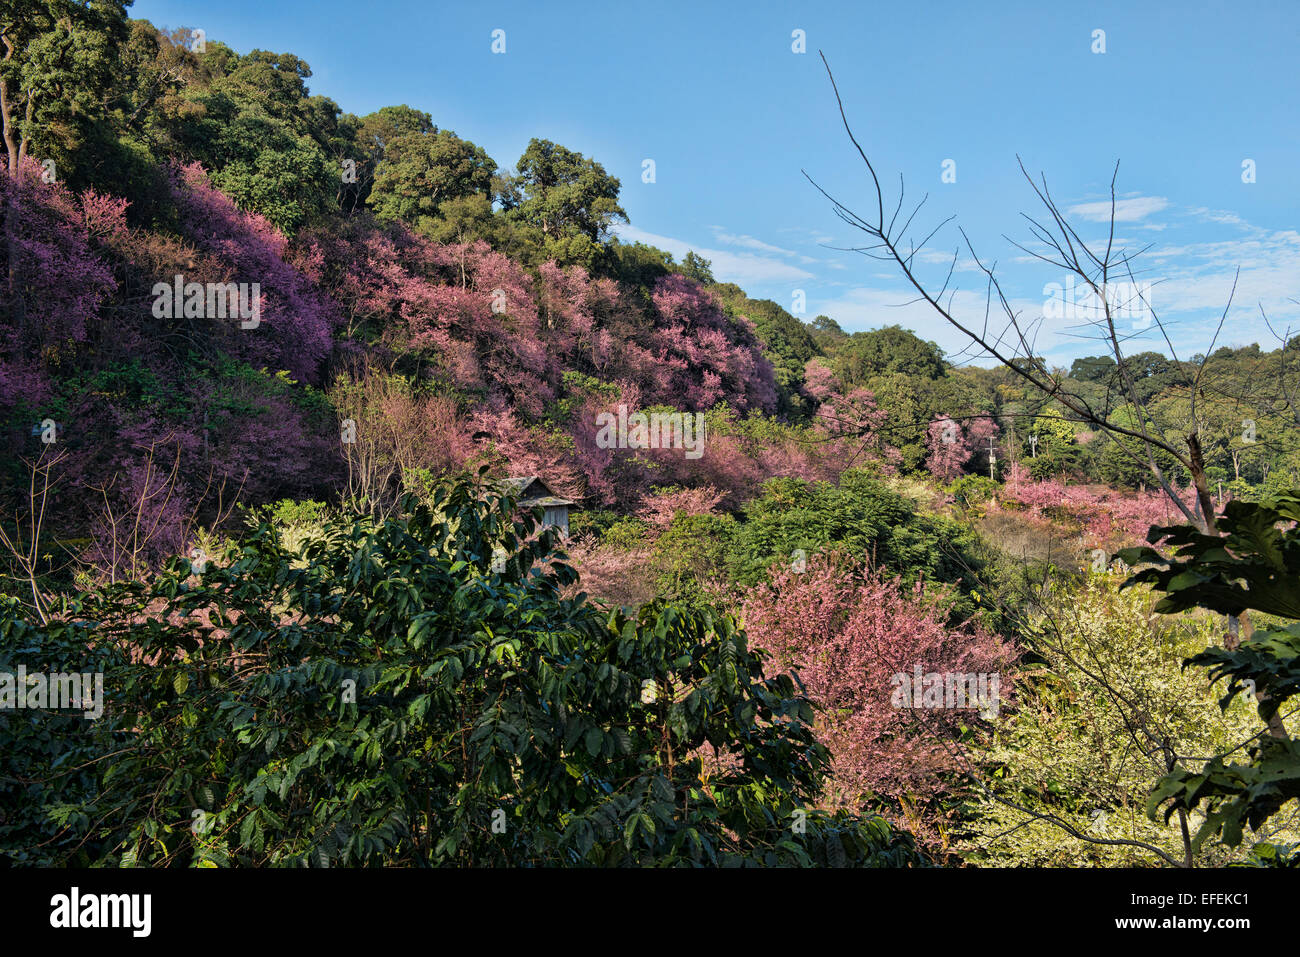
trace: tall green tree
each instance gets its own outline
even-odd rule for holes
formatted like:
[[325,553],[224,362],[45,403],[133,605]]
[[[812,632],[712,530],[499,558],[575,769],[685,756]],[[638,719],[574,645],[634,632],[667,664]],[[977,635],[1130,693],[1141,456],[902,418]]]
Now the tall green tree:
[[627,221],[626,213],[617,201],[621,185],[618,179],[608,174],[600,163],[548,140],[533,138],[518,162],[515,174],[506,181],[502,202],[508,218],[539,234],[540,252],[544,258],[553,258],[562,263],[580,263],[591,267],[600,259],[614,223]]
[[118,48],[128,34],[124,0],[10,0],[0,7],[0,116],[9,170],[13,173],[21,159],[32,154],[70,168],[91,124],[105,113],[118,57]]
[[383,154],[389,144],[401,136],[413,134],[433,134],[438,130],[430,114],[404,105],[386,106],[362,118],[360,128],[360,139],[363,145],[376,147]]
[[190,111],[175,133],[187,157],[199,160],[210,172],[213,183],[246,209],[262,214],[283,231],[293,233],[313,215],[325,212],[335,200],[342,175],[338,154],[347,151],[340,142],[339,107],[327,98],[310,96],[305,81],[312,75],[308,64],[292,54],[277,54],[258,50],[241,57],[218,42],[208,41],[200,59],[219,72],[210,85],[186,91]]
[[399,219],[422,231],[428,232],[447,202],[479,196],[489,203],[497,165],[482,148],[448,130],[398,132],[385,141],[382,157],[378,164],[370,197],[370,205],[381,219]]
[[855,333],[835,352],[832,367],[848,386],[862,385],[875,375],[899,373],[912,377],[931,379],[941,378],[945,371],[942,352],[935,343],[923,340],[910,331],[892,324],[875,330]]
[[700,256],[692,250],[688,250],[680,265],[679,270],[682,274],[704,285],[712,285],[715,281],[711,268],[711,261]]

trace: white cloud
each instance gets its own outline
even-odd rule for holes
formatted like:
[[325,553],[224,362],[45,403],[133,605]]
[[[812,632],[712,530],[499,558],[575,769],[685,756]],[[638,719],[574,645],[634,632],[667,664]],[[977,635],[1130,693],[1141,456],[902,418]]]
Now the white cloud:
[[1228,300],[1236,271],[1240,267],[1233,311],[1246,310],[1258,316],[1260,304],[1271,314],[1295,316],[1298,309],[1292,299],[1300,298],[1300,234],[1294,230],[1265,231],[1252,229],[1251,238],[1188,244],[1151,250],[1150,256],[1161,259],[1165,281],[1155,288],[1157,312],[1221,312]]
[[[1114,217],[1116,222],[1134,222],[1161,211],[1169,206],[1168,200],[1162,197],[1139,197],[1130,199],[1119,199],[1114,201]],[[1109,222],[1113,205],[1110,200],[1078,204],[1067,209],[1067,215],[1076,216],[1085,220],[1097,222]]]
[[[978,265],[973,258],[968,256],[962,257],[959,253],[955,258],[953,253],[934,250],[922,250],[916,254],[916,260],[922,263],[940,265],[946,268],[954,263],[956,257],[954,272],[980,272]],[[1021,257],[1026,260],[1035,261],[1032,257]]]
[[659,235],[625,224],[619,224],[612,230],[621,241],[646,243],[667,251],[679,260],[690,250],[711,261],[713,274],[719,281],[736,283],[743,286],[747,283],[791,282],[814,278],[813,274],[786,261],[769,256],[705,247],[678,239]]
[[[836,237],[827,234],[823,231],[815,230],[800,226],[778,227],[777,233],[798,233],[811,242],[819,245],[834,242]],[[716,230],[721,230],[725,227],[717,226],[709,227]]]
[[1204,207],[1197,207],[1188,211],[1194,216],[1204,221],[1251,228],[1247,222],[1236,214],[1228,211],[1214,210]]
[[[1277,329],[1300,328],[1300,324],[1300,230],[1258,228],[1228,210],[1173,206],[1163,197],[1129,195],[1116,202],[1116,220],[1130,224],[1114,241],[1114,252],[1143,253],[1132,263],[1147,297],[1163,322],[1180,358],[1208,349],[1239,266],[1240,272],[1232,308],[1217,345],[1257,341],[1266,349],[1275,343],[1259,312],[1261,305]],[[939,344],[953,360],[986,365],[992,360],[970,353],[970,340],[923,302],[914,302],[914,293],[889,267],[833,255],[821,260],[718,225],[708,227],[718,248],[708,248],[626,226],[617,230],[621,239],[651,243],[681,258],[689,248],[711,260],[718,279],[742,284],[751,295],[784,301],[796,286],[808,292],[806,320],[821,313],[832,316],[849,332],[895,323]],[[1106,350],[1084,317],[1044,319],[1044,283],[1065,281],[1065,275],[1025,255],[1010,255],[998,275],[1035,353],[1066,367],[1073,358]],[[977,267],[968,254],[959,256],[953,283],[965,279],[952,304],[953,315],[968,327],[1002,341],[1006,355],[1022,355],[1026,348],[1014,340],[1006,317],[995,303],[986,331],[983,283],[970,283]],[[1145,321],[1124,317],[1120,331],[1127,351],[1169,350],[1158,328]],[[937,290],[951,262],[951,253],[926,248],[917,255],[929,286]],[[1110,200],[1077,204],[1067,211],[1084,221],[1107,222],[1110,215]],[[811,237],[830,238],[800,226],[776,229],[801,251]],[[1161,222],[1141,221],[1169,208],[1178,214]],[[1100,253],[1109,241],[1103,233],[1091,246]]]
[[799,255],[793,251],[769,244],[749,235],[739,235],[726,232],[723,227],[713,226],[716,240],[721,243],[760,251],[792,256]]

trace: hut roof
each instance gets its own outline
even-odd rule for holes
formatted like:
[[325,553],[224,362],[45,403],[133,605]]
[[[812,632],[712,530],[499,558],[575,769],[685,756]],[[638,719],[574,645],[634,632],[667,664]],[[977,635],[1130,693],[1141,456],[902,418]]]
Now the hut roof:
[[543,506],[576,506],[576,502],[556,495],[539,476],[528,476],[524,477],[510,477],[503,480],[501,485],[516,493],[519,504],[524,507]]

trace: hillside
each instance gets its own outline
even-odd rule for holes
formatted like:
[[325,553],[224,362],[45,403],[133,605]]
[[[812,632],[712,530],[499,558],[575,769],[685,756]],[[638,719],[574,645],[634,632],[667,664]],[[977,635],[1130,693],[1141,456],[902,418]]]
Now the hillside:
[[[1297,840],[1294,715],[1277,707],[1296,693],[1294,606],[1283,587],[1299,583],[1300,422],[1291,406],[1295,345],[1234,347],[1177,359],[1153,352],[978,367],[896,323],[848,332],[833,315],[805,318],[716,277],[709,259],[617,240],[622,186],[597,159],[535,137],[510,167],[411,104],[355,116],[310,89],[311,68],[293,53],[248,52],[127,17],[121,3],[91,3],[2,22],[22,61],[4,69],[3,302],[0,306],[0,666],[96,673],[112,688],[107,718],[81,726],[13,722],[0,731],[0,862],[23,865],[570,865],[1215,866],[1286,859]],[[503,490],[502,479],[539,477],[568,516],[566,537]],[[1271,743],[1209,784],[1196,777],[1257,733],[1263,721]],[[1237,680],[1228,698],[1186,659]],[[1185,438],[1189,459],[1160,450],[1151,435]],[[1260,797],[1256,775],[1283,782]]]

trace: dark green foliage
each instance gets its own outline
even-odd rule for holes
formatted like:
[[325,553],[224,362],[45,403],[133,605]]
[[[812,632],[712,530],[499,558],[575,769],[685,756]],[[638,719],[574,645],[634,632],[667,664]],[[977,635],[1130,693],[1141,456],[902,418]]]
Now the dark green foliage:
[[434,221],[450,202],[478,195],[488,204],[497,165],[483,149],[447,130],[435,129],[424,131],[400,133],[388,139],[377,167],[370,196],[370,205],[380,219],[400,219],[425,232],[430,232]]
[[675,269],[675,264],[671,253],[643,243],[624,243],[614,240],[611,244],[612,263],[609,271],[622,282],[631,287],[646,290],[652,289],[657,280]]
[[745,520],[736,531],[730,562],[732,574],[739,581],[749,585],[761,579],[774,561],[788,562],[795,548],[808,552],[834,549],[860,560],[870,559],[910,584],[920,579],[943,582],[970,581],[980,564],[973,552],[975,536],[969,529],[947,519],[921,513],[914,504],[859,470],[844,473],[839,484],[810,483],[795,479],[773,479],[764,485],[764,494],[745,508]]
[[823,315],[818,315],[808,324],[813,338],[819,349],[828,354],[848,339],[848,335],[833,318]]
[[305,81],[311,74],[310,67],[296,56],[256,50],[245,56],[231,55],[217,43],[210,43],[200,59],[219,58],[223,72],[208,85],[186,93],[192,112],[176,130],[177,141],[188,158],[196,159],[210,171],[213,184],[247,209],[260,213],[284,232],[292,234],[313,215],[324,212],[337,195],[341,176],[337,122],[339,107],[322,97],[309,97]]
[[731,515],[700,515],[678,515],[669,528],[656,539],[654,547],[655,564],[657,569],[656,591],[688,604],[710,604],[709,599],[700,592],[698,582],[727,576],[734,558],[734,549],[739,526]]
[[932,378],[897,371],[880,373],[859,384],[871,391],[879,407],[890,415],[880,430],[885,442],[899,450],[902,467],[910,471],[922,471],[929,451],[927,439],[929,425],[936,418],[948,416],[967,425],[969,416],[985,414],[995,407],[993,400],[981,387],[966,378],[952,375]]
[[518,162],[515,175],[503,184],[501,200],[507,219],[531,234],[540,254],[538,261],[553,259],[563,265],[580,264],[590,271],[606,261],[609,229],[617,222],[627,222],[626,213],[618,203],[620,181],[608,174],[600,163],[550,141],[533,138]]
[[712,285],[715,281],[711,269],[711,261],[698,255],[692,250],[688,251],[678,269],[684,276],[704,285]]
[[[120,720],[89,721],[77,711],[10,710],[14,702],[5,702],[0,721],[0,865],[49,865],[88,863],[96,852],[83,847],[100,807],[105,770],[102,758],[128,743]],[[0,594],[0,675],[16,675],[20,664],[30,673],[105,673],[104,694],[110,694],[107,676],[127,674],[130,661],[124,647],[89,643],[91,626],[83,621],[53,621],[44,627],[26,622],[17,599]]]
[[834,352],[832,367],[848,386],[866,385],[872,377],[884,374],[900,373],[909,376],[936,380],[945,374],[942,352],[935,343],[922,340],[913,333],[895,324],[866,332],[855,333]]
[[1217,522],[1220,535],[1206,534],[1189,525],[1153,527],[1147,537],[1151,543],[1163,541],[1174,550],[1171,558],[1145,546],[1121,550],[1120,557],[1130,565],[1151,564],[1132,576],[1130,583],[1148,583],[1166,594],[1155,607],[1157,612],[1170,613],[1201,607],[1226,615],[1239,615],[1248,608],[1289,619],[1300,619],[1300,532],[1293,523],[1300,521],[1300,490],[1274,495],[1260,503],[1228,502]]
[[[662,605],[608,615],[560,592],[577,578],[532,515],[513,520],[514,503],[465,481],[439,486],[427,507],[407,500],[408,515],[377,526],[366,519],[327,520],[299,553],[288,552],[274,529],[263,523],[196,578],[183,560],[145,581],[83,594],[51,625],[27,622],[11,600],[0,609],[0,668],[103,670],[107,709],[98,722],[39,711],[6,712],[0,731],[7,766],[0,782],[0,858],[22,863],[128,865],[838,865],[903,866],[923,863],[909,840],[877,819],[809,810],[828,757],[813,735],[811,708],[788,675],[764,678],[763,662],[731,619]],[[711,743],[737,760],[703,771],[699,749]],[[131,664],[141,653],[156,664]]]
[[[121,68],[119,50],[129,31],[123,0],[93,0],[84,3],[61,0],[9,0],[0,7],[0,31],[4,35],[3,56],[0,60],[0,81],[5,85],[4,110],[0,112],[0,124],[16,150],[26,144],[25,154],[40,161],[54,160],[57,178],[81,187],[92,179],[86,143],[97,136],[96,127],[110,117],[111,88]],[[8,157],[11,167],[18,157]]]
[[405,105],[395,106],[385,106],[361,119],[357,138],[363,146],[376,148],[382,154],[393,141],[400,137],[413,134],[429,135],[438,131],[429,113]]
[[946,487],[961,507],[971,507],[988,501],[995,496],[999,488],[999,482],[982,475],[964,475]]
[[1097,357],[1086,357],[1074,360],[1070,370],[1070,377],[1083,382],[1105,382],[1113,375],[1117,367],[1115,362],[1110,356],[1099,356]]

